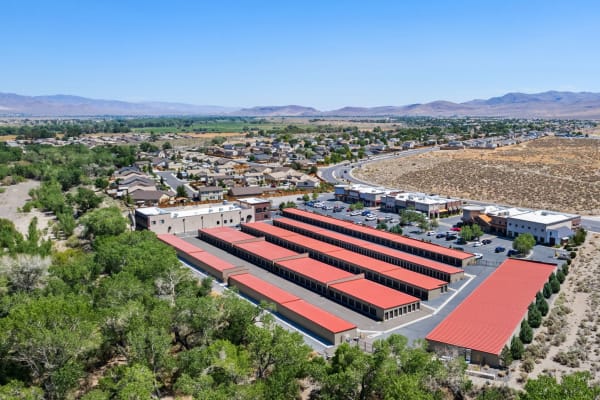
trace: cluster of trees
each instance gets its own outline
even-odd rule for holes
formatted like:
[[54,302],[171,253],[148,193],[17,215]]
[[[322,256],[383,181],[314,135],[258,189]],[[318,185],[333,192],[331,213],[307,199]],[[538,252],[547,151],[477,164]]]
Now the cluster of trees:
[[400,212],[400,224],[403,225],[416,224],[422,231],[430,228],[430,224],[426,217],[423,213],[416,211],[413,209],[405,209]]
[[99,146],[91,149],[83,145],[75,144],[59,147],[55,147],[44,145],[27,145],[24,152],[19,149],[10,148],[4,144],[0,144],[0,181],[11,176],[13,183],[26,179],[33,179],[43,181],[55,180],[59,183],[64,191],[81,184],[92,184],[98,179],[104,179],[110,176],[115,168],[131,165],[136,160],[137,150],[136,146]]
[[50,254],[52,246],[51,240],[43,240],[37,226],[38,222],[37,217],[33,217],[28,227],[28,232],[25,237],[17,230],[13,222],[7,219],[0,218],[0,256],[5,255],[9,255],[13,256],[19,254],[46,256]]
[[76,137],[82,134],[99,133],[127,133],[131,131],[130,127],[127,120],[109,120],[101,121],[79,120],[62,121],[57,120],[53,121],[48,121],[27,125],[12,125],[0,126],[0,136],[7,135],[16,135],[18,139],[27,139],[52,138],[62,134],[65,137]]

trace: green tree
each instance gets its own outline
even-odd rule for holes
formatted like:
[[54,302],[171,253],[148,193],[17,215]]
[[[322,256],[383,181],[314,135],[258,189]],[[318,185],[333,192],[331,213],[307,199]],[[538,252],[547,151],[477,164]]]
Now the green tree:
[[517,360],[521,359],[524,351],[524,346],[522,342],[519,337],[515,336],[511,339],[510,349],[512,356],[513,360]]
[[306,202],[310,201],[310,197],[309,195],[305,193],[302,197],[302,199],[305,203]]
[[470,226],[466,225],[464,225],[461,229],[460,234],[459,232],[460,237],[464,239],[466,241],[471,241],[473,238],[473,231]]
[[478,239],[482,236],[483,236],[484,233],[480,226],[476,224],[473,224],[471,227],[473,238]]
[[172,146],[170,142],[166,141],[162,144],[162,150],[168,150],[172,149]]
[[536,299],[536,305],[542,316],[546,316],[547,315],[549,310],[549,305],[543,295],[541,298]]
[[434,219],[431,219],[429,224],[429,228],[433,230],[437,229],[439,226],[439,220],[436,218],[432,218]]
[[81,222],[84,228],[83,235],[85,238],[92,239],[102,236],[110,235],[113,236],[124,232],[127,228],[127,221],[123,217],[120,210],[116,207],[109,207],[106,208],[90,211],[81,218]]
[[4,385],[0,385],[0,399],[25,400],[44,400],[44,394],[42,389],[36,386],[26,386],[22,381],[13,380]]
[[545,299],[547,299],[551,297],[552,293],[552,288],[549,282],[547,282],[544,284],[543,291],[543,295]]
[[83,376],[83,368],[89,352],[98,348],[100,342],[95,315],[91,308],[89,300],[79,296],[49,296],[36,299],[29,299],[15,306],[6,318],[0,320],[0,336],[4,338],[8,349],[6,356],[10,361],[24,366],[31,377],[34,384],[40,384],[49,399],[65,398],[68,391],[77,386],[79,378]]
[[556,277],[559,283],[562,284],[565,280],[566,278],[564,273],[562,269],[559,269],[557,273],[556,272]]
[[184,186],[185,185],[178,185],[176,189],[176,195],[177,197],[181,197],[183,198],[187,197],[187,192]]
[[402,234],[403,232],[402,228],[401,228],[400,224],[398,224],[391,226],[388,230],[389,232],[398,234]]
[[74,196],[74,201],[78,208],[79,212],[83,214],[89,210],[97,208],[102,202],[102,197],[96,195],[92,190],[85,188],[79,187],[77,189],[77,193],[75,197]]
[[523,344],[530,344],[533,339],[533,331],[526,318],[521,324],[521,327],[519,335],[519,338]]
[[529,233],[524,233],[516,237],[513,242],[513,248],[520,253],[518,254],[524,255],[528,254],[532,250],[536,243],[534,236]]
[[538,308],[536,303],[532,303],[529,307],[528,311],[528,315],[527,319],[529,324],[532,328],[538,328],[541,324],[542,319],[542,315],[539,309]]
[[502,350],[500,355],[500,359],[502,364],[505,368],[507,368],[512,364],[513,360],[513,356],[510,348],[506,345],[505,345]]
[[99,177],[94,180],[94,185],[97,189],[102,190],[106,189],[109,185],[109,181],[105,178],[101,177]]
[[555,274],[553,272],[551,276],[549,281],[551,288],[553,294],[558,293],[560,290],[560,283]]
[[388,230],[388,225],[384,222],[379,222],[378,224],[377,222],[376,229],[383,230]]

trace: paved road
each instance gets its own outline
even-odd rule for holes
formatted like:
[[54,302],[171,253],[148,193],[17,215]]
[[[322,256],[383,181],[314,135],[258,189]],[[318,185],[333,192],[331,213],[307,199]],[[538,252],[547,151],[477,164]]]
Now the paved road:
[[432,151],[440,149],[437,147],[429,147],[427,148],[422,148],[391,153],[373,157],[353,163],[347,162],[328,167],[320,168],[320,174],[323,179],[330,183],[336,184],[337,183],[347,183],[347,182],[368,184],[368,182],[363,181],[352,176],[351,171],[354,167],[387,159],[397,158],[401,158]]
[[178,186],[183,185],[189,198],[194,198],[196,193],[185,181],[180,180],[174,175],[172,171],[157,171],[156,173],[163,178],[164,181],[175,193]]

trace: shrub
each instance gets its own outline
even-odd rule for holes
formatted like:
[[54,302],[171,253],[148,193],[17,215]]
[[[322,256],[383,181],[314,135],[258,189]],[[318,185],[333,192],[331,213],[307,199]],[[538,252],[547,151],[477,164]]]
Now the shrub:
[[521,366],[522,370],[528,373],[532,372],[535,366],[535,363],[532,357],[526,357],[522,362]]
[[511,340],[510,350],[513,360],[517,360],[521,359],[524,350],[524,346],[522,342],[518,337],[514,336]]
[[556,275],[556,277],[560,284],[562,284],[565,280],[565,275],[561,268],[559,269]]
[[560,289],[560,283],[556,276],[553,276],[553,278],[550,282],[552,293],[558,293]]
[[532,304],[528,313],[528,320],[529,324],[532,328],[536,328],[540,326],[542,321],[542,315],[540,311],[535,304]]
[[547,315],[549,310],[549,306],[546,300],[542,297],[539,301],[536,301],[536,305],[542,316],[546,316]]
[[563,263],[562,267],[562,271],[565,276],[568,275],[569,271],[569,264],[565,263]]
[[574,259],[576,257],[577,253],[575,251],[571,251],[569,255],[571,259]]
[[544,284],[543,291],[543,295],[545,299],[547,299],[551,297],[552,293],[552,288],[549,282],[548,282]]
[[523,344],[530,344],[533,339],[533,331],[526,318],[521,324],[521,327],[519,335],[519,338]]

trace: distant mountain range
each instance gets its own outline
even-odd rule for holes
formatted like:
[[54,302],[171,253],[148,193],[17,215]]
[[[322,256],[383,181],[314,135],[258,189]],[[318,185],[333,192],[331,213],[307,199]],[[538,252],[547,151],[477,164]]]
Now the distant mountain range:
[[296,105],[278,106],[263,106],[248,108],[238,108],[215,106],[203,106],[179,103],[157,102],[142,102],[138,103],[110,100],[99,100],[67,95],[37,96],[25,96],[7,93],[0,93],[0,115],[11,116],[46,116],[50,117],[103,116],[146,116],[217,115],[271,117],[279,116],[316,117],[370,117],[401,116],[424,116],[441,117],[468,116],[491,117],[600,119],[600,93],[550,91],[536,94],[512,93],[484,100],[479,99],[461,103],[445,101],[434,101],[429,103],[400,106],[362,107],[349,107],[328,111],[321,111],[314,108]]

